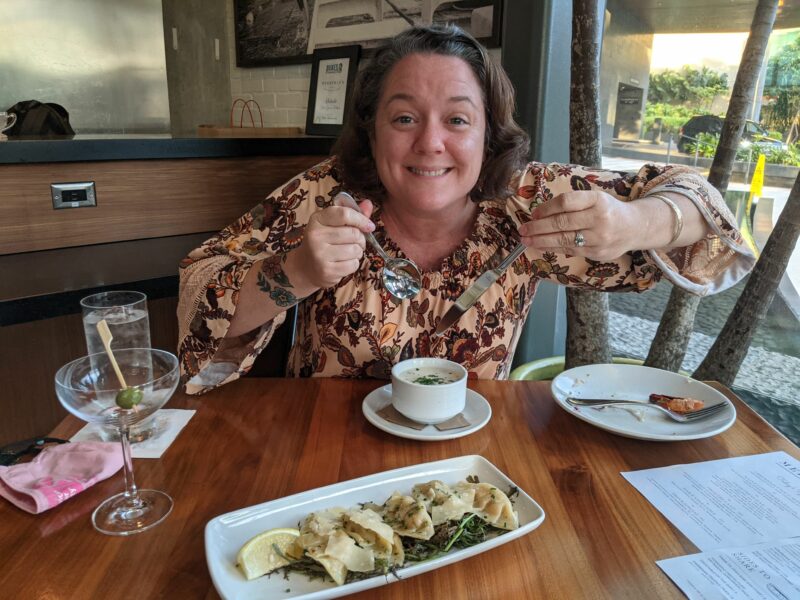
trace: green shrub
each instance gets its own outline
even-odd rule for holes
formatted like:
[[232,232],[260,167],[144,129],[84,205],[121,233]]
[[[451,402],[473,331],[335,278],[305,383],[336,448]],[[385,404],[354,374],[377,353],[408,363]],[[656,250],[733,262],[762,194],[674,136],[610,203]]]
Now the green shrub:
[[686,153],[693,154],[697,151],[699,157],[710,158],[714,158],[719,141],[719,135],[702,132],[697,134],[697,142],[689,142],[686,146]]
[[772,164],[776,164],[796,166],[800,166],[800,144],[791,144],[785,150],[780,148],[767,148],[762,150],[766,158],[766,162]]
[[[800,143],[792,144],[785,149],[772,147],[762,147],[755,143],[749,146],[740,146],[735,159],[741,161],[757,161],[759,156],[763,154],[767,163],[772,164],[795,166],[800,166]],[[701,133],[697,135],[698,142],[686,144],[688,154],[694,154],[697,146],[699,146],[698,156],[706,158],[713,158],[719,141],[719,135],[706,133]]]
[[644,137],[651,137],[653,130],[657,128],[655,123],[656,119],[661,119],[661,133],[663,139],[671,132],[676,138],[680,127],[690,119],[698,110],[680,105],[673,105],[661,103],[648,103],[645,110],[644,127]]

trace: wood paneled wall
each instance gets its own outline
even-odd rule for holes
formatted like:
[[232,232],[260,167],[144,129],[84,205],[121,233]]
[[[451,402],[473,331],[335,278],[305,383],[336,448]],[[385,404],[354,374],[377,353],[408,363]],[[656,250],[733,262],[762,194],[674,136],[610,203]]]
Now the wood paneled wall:
[[[7,254],[218,230],[231,222],[292,177],[325,158],[321,156],[267,156],[209,159],[184,159],[0,165],[0,254]],[[95,181],[97,207],[54,210],[50,192],[51,182]]]

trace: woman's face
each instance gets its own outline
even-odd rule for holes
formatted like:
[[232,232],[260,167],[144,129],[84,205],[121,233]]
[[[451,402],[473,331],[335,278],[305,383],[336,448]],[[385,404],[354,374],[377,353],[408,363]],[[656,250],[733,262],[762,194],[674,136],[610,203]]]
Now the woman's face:
[[388,200],[412,209],[419,214],[445,211],[449,208],[462,207],[479,176],[484,152],[485,112],[481,88],[472,70],[464,60],[450,56],[414,54],[399,61],[387,75],[376,112],[375,132],[372,149],[379,176],[388,193]]

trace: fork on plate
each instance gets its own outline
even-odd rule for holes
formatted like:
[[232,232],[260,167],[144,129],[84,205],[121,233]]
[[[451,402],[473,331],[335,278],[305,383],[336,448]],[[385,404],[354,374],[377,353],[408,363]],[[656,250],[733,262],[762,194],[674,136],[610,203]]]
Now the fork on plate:
[[633,400],[611,399],[599,399],[577,398],[568,396],[565,401],[572,406],[585,406],[598,408],[608,406],[634,406],[642,408],[654,408],[664,413],[677,422],[691,422],[711,416],[719,412],[728,405],[727,402],[720,402],[703,408],[698,410],[686,413],[678,413],[654,403],[645,402]]

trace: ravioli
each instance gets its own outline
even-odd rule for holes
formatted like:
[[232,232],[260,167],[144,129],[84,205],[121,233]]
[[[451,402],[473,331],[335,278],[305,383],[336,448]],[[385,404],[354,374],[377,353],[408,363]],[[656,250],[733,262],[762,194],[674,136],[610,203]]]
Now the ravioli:
[[[317,561],[338,585],[345,584],[349,572],[378,573],[404,564],[406,559],[403,537],[428,541],[438,532],[447,532],[449,527],[434,529],[447,522],[462,520],[465,514],[473,513],[494,527],[509,530],[519,527],[518,517],[507,495],[494,486],[487,483],[460,482],[452,487],[439,480],[414,485],[410,496],[395,492],[381,505],[366,503],[350,510],[337,507],[311,513],[300,523],[298,536],[286,552],[287,556],[299,560],[305,556]],[[417,561],[421,560],[417,554],[409,554]],[[418,553],[417,545],[408,546]]]
[[507,495],[496,487],[487,483],[474,483],[462,482],[456,485],[456,490],[474,490],[474,499],[471,511],[488,523],[496,527],[507,530],[517,529],[519,525],[518,517]]
[[452,488],[437,479],[427,483],[414,485],[412,496],[425,504],[426,508],[431,515],[433,526],[452,520],[460,520],[464,514],[471,512],[473,506],[475,491],[470,488],[466,489]]
[[370,546],[382,555],[391,556],[394,539],[394,530],[382,520],[381,516],[372,509],[366,508],[347,511],[343,516],[344,529],[362,546]]
[[406,496],[395,492],[384,504],[383,518],[398,535],[424,540],[428,540],[434,535],[434,527],[430,516],[426,510],[424,504],[410,496]]

